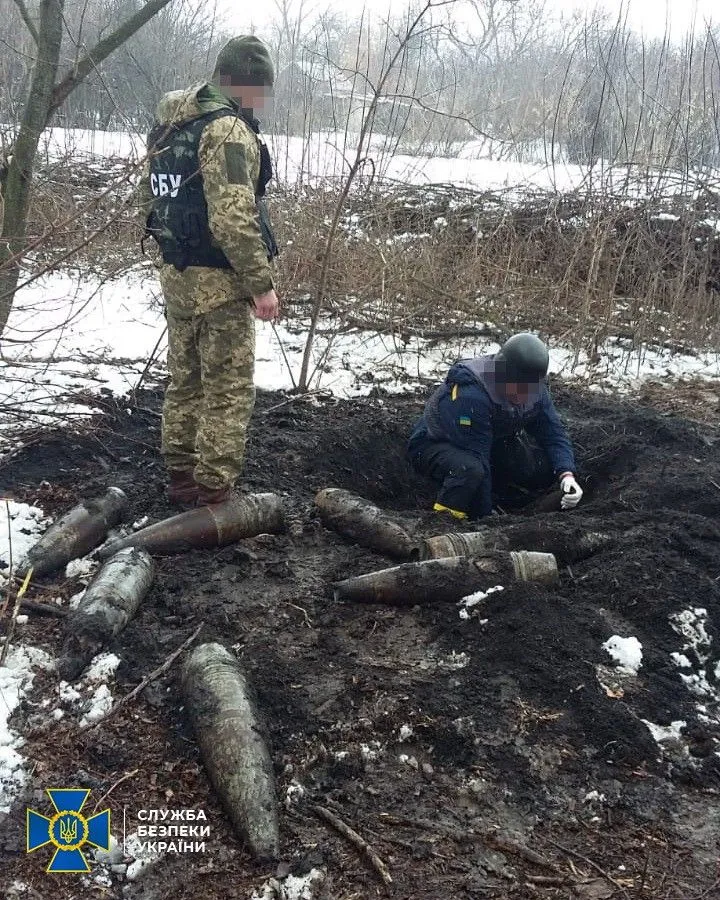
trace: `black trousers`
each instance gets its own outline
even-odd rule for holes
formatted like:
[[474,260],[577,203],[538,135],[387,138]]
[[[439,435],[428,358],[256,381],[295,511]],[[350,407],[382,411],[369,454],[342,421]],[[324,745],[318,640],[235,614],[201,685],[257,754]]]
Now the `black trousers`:
[[464,513],[470,518],[479,518],[490,514],[494,501],[518,507],[531,500],[537,494],[550,488],[555,477],[548,454],[524,433],[506,440],[494,442],[491,452],[490,472],[479,457],[448,442],[428,441],[415,455],[413,462],[419,472],[429,477],[439,485],[437,503],[456,511]]

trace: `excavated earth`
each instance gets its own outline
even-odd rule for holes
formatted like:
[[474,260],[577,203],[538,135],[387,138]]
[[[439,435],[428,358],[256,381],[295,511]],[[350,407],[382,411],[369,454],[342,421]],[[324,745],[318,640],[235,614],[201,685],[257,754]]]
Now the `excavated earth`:
[[[393,564],[323,528],[312,503],[317,489],[340,486],[374,501],[421,536],[449,530],[428,512],[432,494],[403,461],[404,442],[424,397],[379,395],[347,402],[260,394],[248,449],[246,489],[281,493],[289,513],[287,533],[159,561],[157,579],[140,613],[110,649],[122,659],[111,688],[115,699],[129,692],[203,624],[202,639],[219,641],[235,653],[252,680],[269,738],[281,811],[282,861],[278,867],[255,863],[233,832],[208,780],[178,690],[177,663],[106,723],[81,733],[77,714],[49,722],[40,701],[57,695],[57,674],[42,672],[10,723],[27,738],[22,751],[32,769],[28,790],[0,825],[2,896],[140,898],[250,898],[271,877],[301,876],[314,867],[327,869],[326,899],[381,897],[387,890],[365,855],[315,814],[321,804],[358,832],[386,864],[394,880],[386,893],[414,900],[449,898],[669,898],[683,900],[720,897],[718,842],[720,838],[720,435],[719,430],[618,400],[558,388],[555,397],[574,438],[587,491],[585,503],[573,513],[503,514],[485,524],[493,529],[524,521],[532,533],[551,521],[616,535],[611,547],[562,569],[559,588],[508,583],[461,615],[456,603],[397,608],[336,602],[327,588],[331,581]],[[160,394],[146,392],[134,406],[106,397],[105,410],[83,434],[35,433],[24,449],[0,464],[0,485],[5,495],[38,504],[54,515],[114,484],[130,495],[134,519],[167,517],[163,468],[158,454]],[[91,787],[93,800],[111,808],[115,835],[138,828],[137,811],[146,808],[206,810],[211,831],[204,855],[167,855],[132,882],[115,873],[100,881],[45,873],[46,860],[25,853],[24,808],[42,801],[44,787]],[[31,615],[21,639],[58,655],[63,629],[58,620]],[[642,665],[636,675],[619,670],[602,645],[615,634],[642,643]],[[30,598],[70,597],[80,586],[74,578],[31,586]]]

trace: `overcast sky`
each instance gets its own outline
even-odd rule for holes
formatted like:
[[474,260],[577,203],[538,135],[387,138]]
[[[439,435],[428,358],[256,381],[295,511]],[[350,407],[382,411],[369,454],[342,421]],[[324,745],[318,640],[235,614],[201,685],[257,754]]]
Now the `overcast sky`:
[[[660,36],[665,32],[666,17],[669,22],[673,37],[678,38],[689,29],[695,16],[699,27],[708,19],[720,22],[720,0],[600,0],[597,4],[592,0],[584,3],[577,0],[547,0],[549,6],[559,14],[568,13],[575,9],[589,9],[596,5],[602,6],[617,15],[621,9],[628,10],[628,22],[631,27],[651,37]],[[266,0],[262,3],[239,3],[235,0],[218,0],[219,6],[225,14],[229,27],[237,33],[245,32],[254,24],[259,30],[272,14],[273,4]],[[405,0],[328,0],[323,3],[316,0],[305,0],[306,8],[329,10],[335,8],[350,13],[361,10],[364,6],[381,14],[391,7],[400,9],[407,5]]]

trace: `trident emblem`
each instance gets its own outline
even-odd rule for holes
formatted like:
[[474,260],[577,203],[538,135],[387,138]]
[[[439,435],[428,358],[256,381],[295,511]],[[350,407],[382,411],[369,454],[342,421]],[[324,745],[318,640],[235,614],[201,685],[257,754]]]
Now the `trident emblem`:
[[77,819],[68,817],[64,821],[60,819],[59,826],[60,835],[64,843],[72,845],[77,842],[78,823]]
[[84,845],[110,850],[110,811],[106,810],[87,818],[80,813],[91,791],[80,789],[46,789],[47,793],[56,811],[55,815],[49,818],[31,809],[27,809],[27,852],[32,852],[48,844],[55,846],[55,852],[46,872],[89,872],[90,868],[81,849]]

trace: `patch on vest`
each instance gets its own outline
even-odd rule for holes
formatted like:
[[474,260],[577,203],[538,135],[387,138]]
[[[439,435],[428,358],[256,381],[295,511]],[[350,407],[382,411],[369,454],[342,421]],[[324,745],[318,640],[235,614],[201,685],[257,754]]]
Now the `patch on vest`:
[[241,144],[235,143],[226,143],[224,146],[226,169],[227,169],[228,184],[237,184],[248,185],[250,182],[248,174],[244,148]]
[[151,191],[156,198],[168,196],[172,198],[177,198],[182,181],[182,176],[179,174],[163,173],[157,174],[153,172],[150,176]]
[[466,416],[461,416],[459,419],[459,424],[463,426],[471,426],[472,424],[471,418]]

